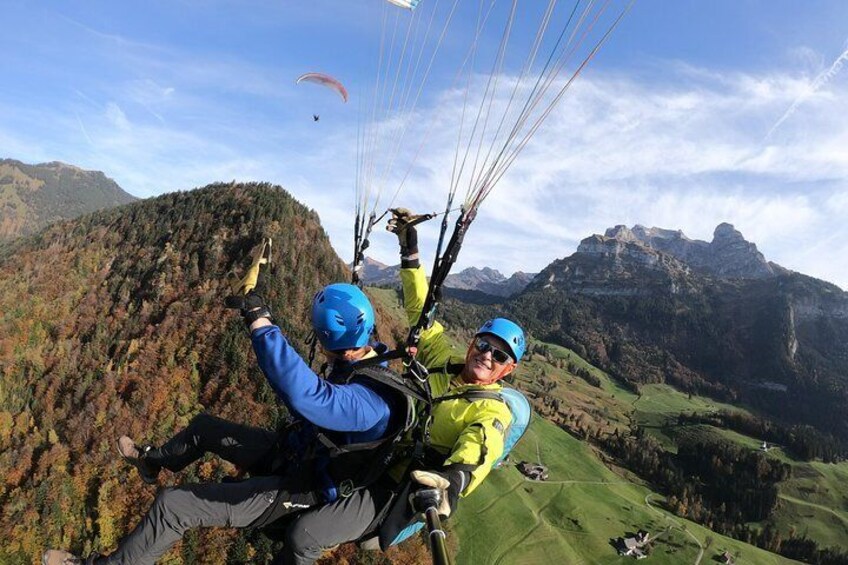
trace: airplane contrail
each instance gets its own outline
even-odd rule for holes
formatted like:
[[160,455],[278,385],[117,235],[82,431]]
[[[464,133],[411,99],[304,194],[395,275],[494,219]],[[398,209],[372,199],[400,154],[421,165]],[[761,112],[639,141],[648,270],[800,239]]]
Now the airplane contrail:
[[763,141],[767,141],[772,135],[796,110],[803,102],[823,86],[829,82],[841,69],[848,58],[848,48],[839,55],[830,68],[817,76],[806,91],[799,95],[788,109],[783,115],[772,127],[766,135]]
[[88,133],[78,113],[75,112],[76,118],[80,128],[85,138],[86,138],[90,145],[95,146],[95,145]]

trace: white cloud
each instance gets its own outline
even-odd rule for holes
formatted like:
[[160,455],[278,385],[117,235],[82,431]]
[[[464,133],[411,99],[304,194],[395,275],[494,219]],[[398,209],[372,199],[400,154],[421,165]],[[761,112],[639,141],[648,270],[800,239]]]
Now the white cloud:
[[118,104],[112,102],[108,102],[105,113],[107,119],[112,125],[120,130],[124,130],[125,131],[130,129],[130,124],[125,114]]
[[[848,287],[848,255],[833,252],[842,241],[848,241],[848,225],[844,222],[847,197],[837,182],[848,175],[848,118],[844,79],[835,78],[801,106],[766,147],[760,143],[767,129],[797,97],[807,81],[775,73],[764,76],[737,74],[716,77],[707,70],[691,80],[680,74],[661,87],[622,76],[597,76],[574,87],[561,109],[540,131],[486,203],[466,243],[458,266],[489,265],[508,273],[517,270],[538,270],[551,260],[571,253],[579,239],[616,224],[641,224],[682,230],[691,237],[710,240],[715,226],[724,221],[732,222],[771,259],[786,266]],[[435,172],[451,161],[452,145],[442,142],[450,136],[443,132],[434,134],[436,150],[429,150],[418,165]],[[424,122],[459,112],[456,107],[446,107],[443,100],[437,115],[422,118]],[[423,200],[405,191],[406,202]],[[456,129],[447,119],[446,130]]]
[[[848,188],[848,114],[847,73],[836,74],[803,102],[764,145],[764,135],[806,89],[824,63],[809,52],[799,52],[809,77],[774,70],[755,75],[666,63],[660,80],[633,75],[590,72],[576,83],[484,204],[468,236],[457,267],[489,265],[505,273],[540,270],[552,260],[572,253],[582,238],[617,224],[638,224],[683,230],[689,237],[710,240],[716,224],[729,220],[770,259],[787,267],[848,287]],[[134,68],[133,76],[68,88],[78,94],[51,109],[0,106],[0,142],[15,159],[38,161],[57,159],[105,172],[133,194],[145,196],[227,180],[260,180],[278,183],[317,212],[341,256],[350,260],[356,162],[356,124],[344,119],[356,110],[312,124],[310,111],[285,114],[302,101],[303,92],[281,88],[281,72],[238,61],[206,61],[143,45],[117,41],[112,55]],[[407,119],[410,127],[379,205],[383,209],[428,130],[429,139],[394,204],[441,213],[454,159],[463,92],[431,93],[432,103]],[[371,255],[385,262],[396,262],[396,243],[380,224],[372,237]],[[421,229],[424,257],[434,247],[439,220],[433,220]],[[209,93],[216,88],[239,96],[222,98]],[[456,205],[464,198],[466,183],[460,184]],[[252,100],[261,100],[275,111],[262,110]],[[379,150],[384,165],[389,150]],[[473,168],[473,153],[465,173]]]

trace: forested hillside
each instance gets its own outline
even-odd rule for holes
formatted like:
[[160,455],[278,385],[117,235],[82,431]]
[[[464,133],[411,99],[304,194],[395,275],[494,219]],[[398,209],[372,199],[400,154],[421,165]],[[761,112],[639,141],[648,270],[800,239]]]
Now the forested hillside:
[[[0,255],[0,464],[0,563],[32,563],[48,544],[81,552],[110,547],[137,522],[156,492],[116,457],[115,441],[121,433],[149,443],[163,440],[201,410],[254,425],[272,425],[280,416],[271,391],[255,364],[248,338],[238,316],[223,308],[226,272],[246,268],[251,248],[264,237],[274,238],[274,261],[260,286],[294,345],[304,352],[312,293],[322,285],[348,279],[345,268],[332,249],[314,211],[309,211],[276,186],[253,184],[212,186],[183,193],[175,193],[55,224],[31,238],[18,239]],[[228,562],[250,562],[255,547],[231,532],[192,533],[178,551],[189,563],[204,556],[225,556]],[[233,471],[212,460],[167,481],[215,479]]]
[[58,162],[29,165],[10,159],[0,159],[0,243],[18,236],[32,234],[54,221],[74,218],[89,212],[133,202],[136,198],[122,190],[114,181],[98,171],[88,171]]

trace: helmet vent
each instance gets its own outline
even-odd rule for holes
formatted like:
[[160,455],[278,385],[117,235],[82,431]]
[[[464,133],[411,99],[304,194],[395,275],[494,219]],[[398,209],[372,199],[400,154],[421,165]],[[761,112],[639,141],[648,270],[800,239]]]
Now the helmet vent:
[[343,317],[341,315],[337,314],[336,314],[335,318],[337,323],[338,323],[343,326],[345,325],[345,321]]

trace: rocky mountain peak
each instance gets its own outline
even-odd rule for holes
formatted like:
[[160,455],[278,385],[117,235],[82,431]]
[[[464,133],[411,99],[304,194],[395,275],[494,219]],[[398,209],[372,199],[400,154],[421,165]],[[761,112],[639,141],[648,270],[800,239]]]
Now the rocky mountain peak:
[[505,281],[506,277],[497,270],[487,267],[479,268],[473,267],[469,267],[457,273],[449,275],[444,282],[446,287],[469,290],[482,290],[482,286],[499,285]]
[[[630,244],[671,255],[693,269],[723,278],[761,278],[773,276],[777,267],[769,264],[758,250],[755,244],[747,241],[742,234],[731,224],[726,222],[717,225],[712,242],[688,239],[682,231],[636,225],[632,228],[622,225],[607,229],[604,236],[592,236],[598,238],[614,239],[620,244]],[[588,251],[601,241],[588,238],[582,242],[578,251]],[[608,252],[612,244],[604,242],[603,246]]]
[[[637,241],[637,238],[631,229],[624,225],[616,225],[615,227],[607,229],[604,234],[604,237],[614,239],[621,241]],[[634,229],[641,226],[636,225]]]
[[622,241],[647,243],[656,240],[680,240],[691,241],[685,236],[681,230],[671,230],[654,227],[648,228],[647,227],[637,224],[631,229],[624,225],[618,225],[613,228],[608,228],[605,232],[604,236]]
[[714,231],[714,241],[719,240],[738,240],[745,241],[744,237],[731,223],[724,222],[719,224]]
[[755,244],[746,240],[740,232],[730,223],[721,223],[715,229],[713,239],[709,246],[710,256],[709,267],[719,276],[729,278],[762,278],[774,275],[774,270],[757,248]]

